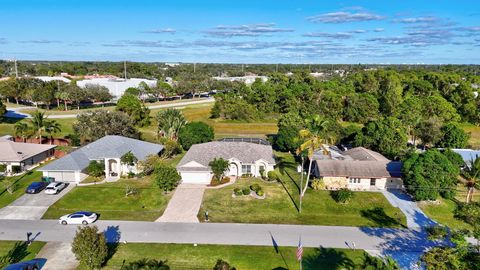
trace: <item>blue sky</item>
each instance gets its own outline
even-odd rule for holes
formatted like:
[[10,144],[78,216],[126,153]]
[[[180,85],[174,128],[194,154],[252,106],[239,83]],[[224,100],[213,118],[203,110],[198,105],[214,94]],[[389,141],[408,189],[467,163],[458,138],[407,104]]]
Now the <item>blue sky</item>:
[[480,1],[451,0],[355,1],[286,1],[280,0],[204,1],[155,1],[137,0],[133,1],[85,0],[54,1],[50,0],[12,1],[0,0],[0,59],[39,60],[110,60],[186,62],[261,63],[431,63],[435,64],[456,63],[480,64]]

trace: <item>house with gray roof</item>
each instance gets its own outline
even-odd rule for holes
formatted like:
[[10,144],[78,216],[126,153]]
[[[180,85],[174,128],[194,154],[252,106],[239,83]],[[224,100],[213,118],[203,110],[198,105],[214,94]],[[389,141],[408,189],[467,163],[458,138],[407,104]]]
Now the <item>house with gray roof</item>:
[[14,142],[11,136],[5,136],[0,139],[0,164],[4,164],[4,172],[0,172],[9,175],[22,172],[30,169],[36,166],[46,160],[53,157],[56,145],[51,145],[27,143]]
[[84,146],[65,156],[48,164],[40,169],[45,177],[53,177],[56,181],[73,182],[79,182],[87,177],[86,169],[92,160],[105,163],[105,173],[106,177],[118,177],[123,174],[126,174],[130,172],[139,173],[140,169],[137,165],[129,166],[121,162],[121,157],[130,151],[140,162],[150,155],[159,155],[164,147],[161,145],[116,135],[107,135],[89,144]]
[[256,177],[261,176],[261,171],[266,173],[274,169],[275,162],[272,147],[268,145],[246,142],[218,141],[193,145],[188,151],[177,166],[177,170],[181,175],[183,183],[205,184],[209,184],[213,176],[212,171],[208,164],[216,158],[222,158],[228,161],[230,165],[226,173],[227,176],[234,176],[251,175]]
[[401,177],[401,173],[402,163],[390,160],[379,153],[362,147],[358,147],[343,151],[335,147],[325,146],[323,150],[315,152],[313,156],[314,161],[312,173],[316,178],[323,179],[326,188],[331,189],[348,188],[352,190],[381,190],[389,188],[402,188],[403,184]]

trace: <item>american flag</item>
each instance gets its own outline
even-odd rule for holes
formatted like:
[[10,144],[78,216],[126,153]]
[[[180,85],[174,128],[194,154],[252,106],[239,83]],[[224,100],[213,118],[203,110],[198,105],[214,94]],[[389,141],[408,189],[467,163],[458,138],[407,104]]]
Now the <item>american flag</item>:
[[303,248],[301,240],[301,237],[299,237],[299,241],[296,254],[297,260],[300,261],[302,260],[303,252]]

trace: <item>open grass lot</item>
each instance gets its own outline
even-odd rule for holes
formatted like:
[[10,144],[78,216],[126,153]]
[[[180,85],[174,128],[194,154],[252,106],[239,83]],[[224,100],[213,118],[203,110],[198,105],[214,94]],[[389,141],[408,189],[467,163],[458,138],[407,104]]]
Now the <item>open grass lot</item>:
[[15,200],[24,194],[25,194],[25,190],[28,185],[32,182],[41,180],[42,174],[43,173],[35,171],[31,171],[22,175],[9,178],[16,182],[16,190],[12,194],[8,193],[2,183],[5,180],[0,180],[0,208],[4,207],[8,205]]
[[461,124],[460,127],[464,129],[466,132],[470,133],[470,138],[469,143],[470,147],[474,148],[475,149],[480,149],[480,126],[476,126],[472,124]]
[[[68,135],[73,133],[73,129],[72,125],[76,119],[74,118],[70,118],[66,119],[53,119],[60,124],[61,132],[54,134],[54,137],[64,137]],[[23,121],[28,123],[29,119],[14,119],[8,118],[5,123],[0,123],[0,136],[7,135],[14,135],[14,126],[16,122]],[[43,135],[46,136],[48,135]]]
[[[130,243],[128,244],[120,244],[117,251],[109,261],[104,269],[120,269],[124,260],[127,263],[144,258],[153,258],[159,260],[166,260],[171,270],[180,269],[212,269],[218,259],[222,259],[228,262],[237,269],[242,270],[271,269],[298,269],[299,265],[295,257],[296,247],[280,247],[278,254],[273,247],[261,246],[234,246],[212,245],[200,245],[196,246],[183,244],[154,244]],[[350,269],[356,266],[359,267],[363,261],[364,251],[357,251],[342,249],[332,249],[304,248],[303,269],[307,270],[320,269]]]
[[[101,184],[89,186],[80,186],[76,187],[49,208],[42,218],[45,219],[56,219],[63,215],[80,210],[93,211],[100,214],[100,219],[115,220],[130,220],[153,221],[160,217],[164,210],[171,196],[170,194],[166,195],[154,184],[150,177],[145,177],[141,179],[122,179],[117,182]],[[126,197],[125,194],[127,186],[138,188],[138,194]]]
[[[297,209],[299,204],[298,195],[299,174],[295,173],[295,166],[291,155],[276,153],[281,156],[279,173],[282,179],[281,183],[266,183],[258,179],[240,179],[233,185],[217,190],[206,190],[199,214],[199,219],[203,219],[204,210],[209,210],[209,215],[212,222],[266,223],[322,225],[362,226],[377,227],[406,227],[406,218],[400,210],[390,205],[382,193],[370,192],[355,192],[354,198],[347,204],[336,203],[331,197],[328,191],[317,191],[309,189],[305,195],[303,202],[303,209],[300,214]],[[236,187],[246,187],[255,183],[261,185],[266,194],[266,199],[260,200],[249,197],[232,198],[232,190]]]
[[[35,258],[42,248],[46,243],[44,242],[34,241],[33,243],[28,246],[26,252],[27,252],[24,257],[21,253],[16,253],[19,255],[16,259],[18,262],[23,261],[27,261]],[[15,245],[16,241],[0,241],[0,257],[1,257],[9,252]]]

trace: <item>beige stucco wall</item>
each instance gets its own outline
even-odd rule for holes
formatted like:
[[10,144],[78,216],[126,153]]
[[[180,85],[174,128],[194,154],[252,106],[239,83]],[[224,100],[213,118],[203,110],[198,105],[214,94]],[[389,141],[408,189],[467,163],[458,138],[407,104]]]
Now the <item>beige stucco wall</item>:
[[350,183],[349,177],[322,177],[325,184],[325,189],[332,189],[347,188],[353,190],[363,191],[374,190],[383,190],[387,188],[394,188],[399,189],[403,188],[403,183],[402,179],[398,178],[389,179],[385,178],[376,178],[374,186],[371,186],[371,178],[361,178],[359,183]]
[[323,177],[324,182],[325,184],[325,188],[328,189],[332,189],[347,188],[348,180],[346,177]]

